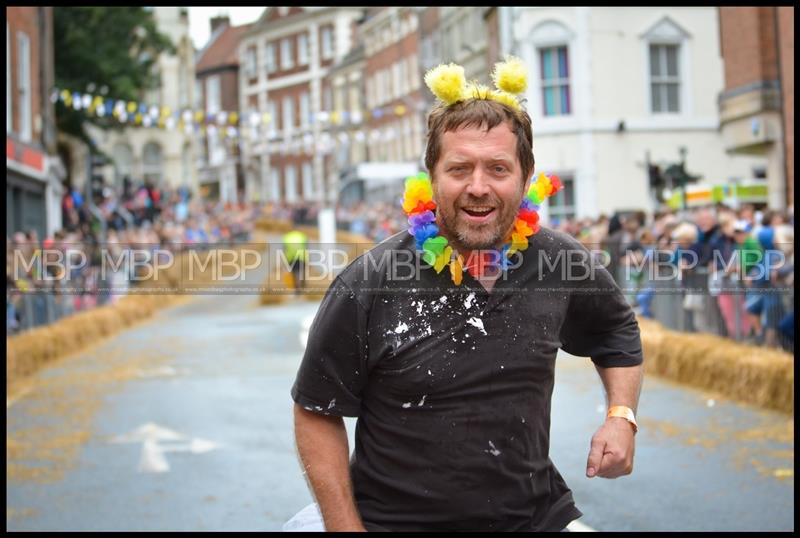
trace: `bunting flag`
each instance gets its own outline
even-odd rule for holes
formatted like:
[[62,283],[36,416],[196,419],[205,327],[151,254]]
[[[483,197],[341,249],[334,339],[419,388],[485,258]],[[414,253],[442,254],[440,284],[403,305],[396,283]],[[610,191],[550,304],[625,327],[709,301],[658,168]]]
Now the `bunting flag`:
[[[225,139],[238,139],[241,135],[248,139],[275,138],[278,133],[270,113],[253,111],[244,113],[233,111],[220,111],[213,113],[188,108],[174,110],[169,107],[122,100],[65,89],[54,88],[49,98],[53,104],[60,102],[65,106],[89,115],[112,119],[122,124],[173,131],[182,131],[188,136],[195,134],[218,136]],[[380,119],[387,116],[401,117],[425,107],[419,104],[411,107],[403,104],[378,107],[362,111],[356,110],[325,110],[309,114],[309,123],[317,122],[324,126],[360,126],[353,134],[353,140],[363,142],[369,139],[381,140],[389,136],[386,130],[382,136],[375,130],[368,132],[363,122],[370,119]],[[301,141],[291,144],[287,143],[280,148],[288,153],[290,145],[295,152],[309,151],[313,146],[324,152],[332,151],[333,142],[329,135],[322,140],[316,142],[313,136],[307,134]],[[335,138],[342,144],[347,144],[351,141],[346,134]]]

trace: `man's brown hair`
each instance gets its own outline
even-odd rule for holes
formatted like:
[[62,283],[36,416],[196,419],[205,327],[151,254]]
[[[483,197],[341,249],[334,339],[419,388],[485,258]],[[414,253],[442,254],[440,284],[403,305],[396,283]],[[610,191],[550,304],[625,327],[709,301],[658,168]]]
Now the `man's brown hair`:
[[527,181],[533,174],[535,161],[532,149],[532,128],[530,116],[524,110],[516,111],[496,101],[487,99],[469,99],[448,106],[440,103],[435,106],[428,117],[428,139],[425,154],[425,165],[431,178],[434,179],[434,169],[441,155],[441,138],[445,132],[458,130],[463,127],[485,127],[487,132],[503,122],[507,123],[511,131],[517,137],[517,155],[522,171],[522,181]]

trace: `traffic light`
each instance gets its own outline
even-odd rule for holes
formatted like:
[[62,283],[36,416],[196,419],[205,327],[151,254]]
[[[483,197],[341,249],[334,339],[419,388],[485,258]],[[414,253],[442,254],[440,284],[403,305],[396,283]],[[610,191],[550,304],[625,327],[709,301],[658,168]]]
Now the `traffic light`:
[[648,167],[649,181],[651,188],[657,189],[665,186],[665,181],[659,166],[654,164],[649,164]]

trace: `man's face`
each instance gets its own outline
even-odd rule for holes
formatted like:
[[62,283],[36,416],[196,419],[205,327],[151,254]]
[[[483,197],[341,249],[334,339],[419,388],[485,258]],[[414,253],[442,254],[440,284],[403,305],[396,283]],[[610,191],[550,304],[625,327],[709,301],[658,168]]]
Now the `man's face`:
[[513,224],[529,181],[523,181],[521,168],[516,153],[516,137],[504,122],[487,132],[484,128],[470,127],[444,133],[441,142],[441,156],[434,169],[433,178],[434,198],[437,204],[437,222],[443,235],[447,237],[458,251],[498,248]]

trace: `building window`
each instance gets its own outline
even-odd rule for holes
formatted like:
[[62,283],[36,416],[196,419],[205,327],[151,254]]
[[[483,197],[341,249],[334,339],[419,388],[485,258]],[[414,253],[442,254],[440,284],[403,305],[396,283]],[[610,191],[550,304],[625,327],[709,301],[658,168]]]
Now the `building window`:
[[313,176],[312,167],[311,163],[307,162],[302,165],[303,196],[305,200],[310,200],[314,198],[314,193]]
[[281,69],[285,70],[290,69],[294,67],[294,61],[292,47],[292,42],[291,38],[286,38],[281,41]]
[[297,185],[297,178],[296,167],[293,165],[289,165],[285,167],[286,195],[286,202],[293,202],[297,201],[298,196]]
[[323,90],[323,110],[328,112],[332,111],[332,103],[333,99],[331,87],[326,85]]
[[381,105],[385,103],[391,99],[390,91],[391,93],[389,69],[386,68],[379,71],[379,78],[380,82],[379,87],[378,104]]
[[270,193],[272,201],[280,201],[281,196],[280,193],[280,176],[278,168],[272,168],[270,171],[271,178],[270,185]]
[[333,39],[333,29],[330,27],[323,27],[322,30],[322,59],[325,60],[332,58],[334,56]]
[[20,138],[24,141],[29,141],[32,137],[31,96],[30,63],[30,41],[28,35],[22,32],[18,32],[18,41],[17,45],[18,61],[18,81],[17,81],[19,101],[19,132]]
[[401,90],[401,83],[400,62],[396,62],[391,65],[392,83],[392,92],[391,92],[394,97],[398,97],[402,95]]
[[203,97],[202,82],[199,80],[195,80],[195,87],[193,99],[193,106],[195,110],[199,110],[204,108],[203,103]]
[[206,115],[215,114],[221,110],[221,96],[220,77],[216,75],[214,76],[210,76],[206,81]]
[[551,224],[556,225],[566,219],[571,219],[575,217],[574,177],[560,177],[564,188],[547,201]]
[[270,133],[270,137],[274,138],[277,134],[279,119],[277,112],[277,106],[275,100],[270,100],[268,103],[268,108],[269,124],[268,132]]
[[679,46],[674,44],[651,44],[649,48],[650,67],[651,109],[653,113],[680,113],[680,83],[678,59],[679,55]]
[[245,73],[247,77],[251,79],[256,78],[257,74],[256,52],[254,48],[248,48],[246,53],[245,62]]
[[359,90],[360,85],[352,84],[348,87],[349,100],[350,120],[351,123],[356,124],[360,123],[360,114],[362,108],[360,98],[361,93]]
[[366,79],[366,104],[368,109],[373,109],[375,101],[374,96],[374,81],[372,76],[368,76]]
[[543,97],[543,110],[545,116],[569,115],[571,111],[569,80],[569,66],[566,46],[560,46],[540,49],[541,82]]
[[266,70],[268,74],[274,73],[277,69],[275,58],[275,48],[273,43],[268,43],[266,46]]
[[222,142],[219,129],[213,126],[209,126],[207,130],[208,144],[208,166],[218,166],[224,163],[225,157],[225,148]]
[[283,98],[283,121],[282,125],[284,132],[289,132],[293,130],[294,124],[294,104],[292,96],[288,96]]
[[190,102],[189,95],[190,83],[190,79],[184,66],[179,69],[179,108],[183,108],[187,107]]
[[308,92],[304,92],[300,94],[299,103],[300,101],[300,124],[302,128],[307,128],[310,123],[310,97]]
[[304,33],[298,36],[298,65],[307,65],[309,60],[308,47],[308,34]]
[[400,76],[400,91],[401,95],[405,95],[410,92],[409,81],[409,70],[410,58],[404,58],[399,62]]
[[161,184],[162,176],[162,151],[160,146],[157,143],[151,142],[144,146],[143,155],[143,175],[145,181],[157,186]]

